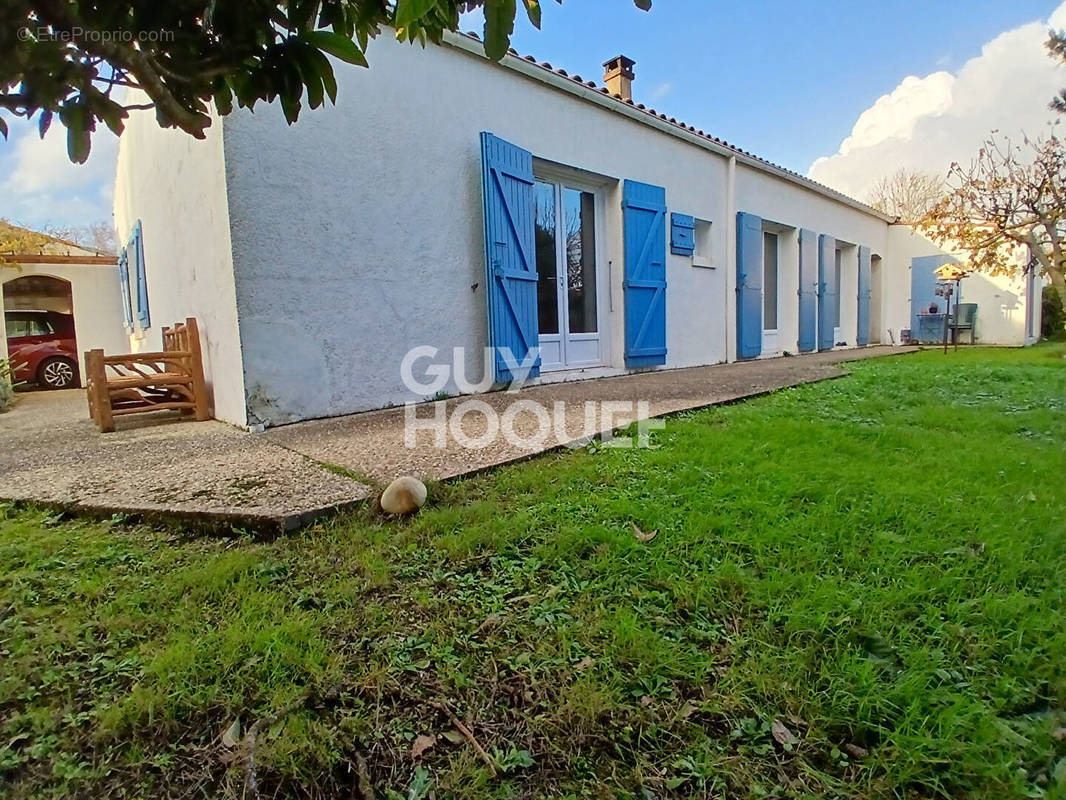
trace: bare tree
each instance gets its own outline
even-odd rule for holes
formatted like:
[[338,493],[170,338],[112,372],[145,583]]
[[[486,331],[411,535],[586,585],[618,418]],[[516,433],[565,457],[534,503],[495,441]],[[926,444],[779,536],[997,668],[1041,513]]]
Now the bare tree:
[[908,224],[915,224],[926,216],[944,193],[944,181],[935,175],[905,168],[901,168],[892,173],[884,176],[874,185],[868,196],[869,203],[875,208]]
[[[1048,41],[1045,43],[1051,57],[1058,61],[1066,63],[1066,32],[1057,32],[1050,29]],[[1058,95],[1051,100],[1048,107],[1060,113],[1066,113],[1066,88],[1059,91]]]
[[[967,168],[953,163],[948,176],[948,192],[933,208],[922,222],[921,229],[940,245],[964,251],[969,257],[971,267],[995,275],[1014,275],[1037,266],[1057,290],[1066,311],[1066,144],[1055,135],[1053,125],[1046,136],[1033,140],[1026,137],[1020,146],[993,133]],[[1018,260],[1016,250],[1022,246],[1028,249],[1027,257]]]
[[107,254],[115,254],[117,250],[117,241],[114,227],[110,221],[99,221],[93,224],[82,226],[49,226],[45,229],[47,234],[60,240],[71,243],[83,248]]

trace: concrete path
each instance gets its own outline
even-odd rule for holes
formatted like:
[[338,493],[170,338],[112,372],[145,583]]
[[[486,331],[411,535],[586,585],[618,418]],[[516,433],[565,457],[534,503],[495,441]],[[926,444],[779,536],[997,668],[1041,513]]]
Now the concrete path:
[[174,412],[159,412],[120,419],[117,432],[101,435],[87,415],[85,393],[81,390],[23,393],[12,411],[0,415],[0,498],[41,503],[100,513],[124,512],[149,517],[175,517],[207,524],[246,525],[257,528],[292,529],[327,510],[369,498],[374,490],[323,468],[308,458],[275,445],[260,437],[219,422],[177,422]]
[[[499,392],[420,405],[412,409],[426,429],[418,431],[412,448],[405,440],[405,408],[299,423],[253,435],[219,422],[176,422],[169,412],[125,418],[116,433],[101,435],[87,417],[83,391],[24,393],[12,412],[0,415],[0,499],[37,502],[99,513],[121,512],[149,516],[172,516],[211,525],[240,525],[287,530],[374,496],[380,485],[403,473],[428,479],[450,478],[526,457],[592,435],[607,433],[634,420],[738,400],[782,388],[842,376],[841,362],[909,352],[915,348],[872,347],[864,349],[534,386],[517,393]],[[485,447],[463,447],[487,433],[490,417],[512,436],[494,435]]]

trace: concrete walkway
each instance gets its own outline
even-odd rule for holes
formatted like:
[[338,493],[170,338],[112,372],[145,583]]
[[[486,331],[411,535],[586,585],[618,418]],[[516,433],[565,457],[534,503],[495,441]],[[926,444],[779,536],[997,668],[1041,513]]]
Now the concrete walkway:
[[[534,386],[517,393],[499,392],[420,405],[413,410],[425,426],[438,418],[442,447],[436,447],[436,430],[419,430],[412,448],[405,444],[405,408],[295,424],[253,435],[219,422],[176,422],[169,412],[123,419],[117,432],[101,436],[88,418],[82,391],[39,392],[22,395],[12,412],[0,415],[0,498],[49,504],[83,511],[176,517],[212,525],[239,525],[286,530],[372,497],[380,485],[403,473],[429,480],[449,478],[522,458],[592,434],[606,433],[633,420],[738,400],[785,387],[842,376],[841,362],[909,352],[914,348],[873,347],[862,349]],[[502,429],[515,435],[494,436],[486,446],[471,450],[462,445],[485,434],[493,410],[501,415]]]

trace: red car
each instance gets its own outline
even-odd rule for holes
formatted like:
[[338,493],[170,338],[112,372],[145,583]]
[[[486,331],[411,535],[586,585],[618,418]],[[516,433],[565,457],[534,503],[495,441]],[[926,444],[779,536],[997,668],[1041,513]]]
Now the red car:
[[5,321],[8,355],[15,383],[36,383],[41,389],[63,389],[76,388],[79,384],[77,348],[73,315],[56,312],[32,310],[7,310],[5,314]]

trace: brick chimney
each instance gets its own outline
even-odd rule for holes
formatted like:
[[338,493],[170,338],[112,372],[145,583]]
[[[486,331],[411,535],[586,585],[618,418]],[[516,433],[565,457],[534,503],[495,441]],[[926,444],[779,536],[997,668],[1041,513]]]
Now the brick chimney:
[[605,72],[604,77],[606,87],[611,94],[621,96],[623,100],[632,100],[632,82],[634,78],[633,68],[636,62],[620,54],[604,63]]

